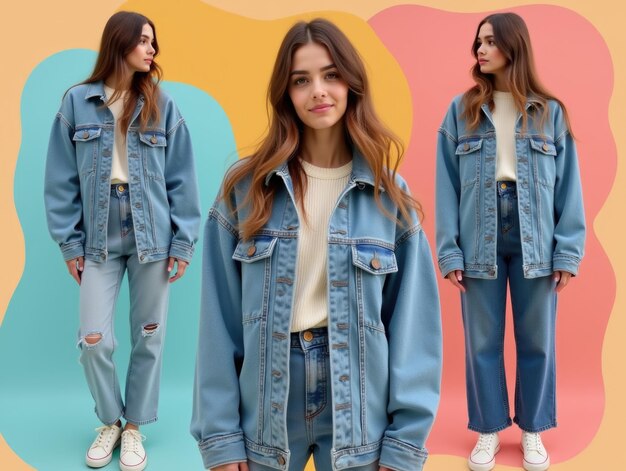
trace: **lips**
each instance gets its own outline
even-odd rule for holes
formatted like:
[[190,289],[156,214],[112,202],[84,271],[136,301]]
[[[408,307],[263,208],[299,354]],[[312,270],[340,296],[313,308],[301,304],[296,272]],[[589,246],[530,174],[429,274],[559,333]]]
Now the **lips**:
[[328,110],[333,106],[330,104],[319,104],[310,109],[310,111],[315,112],[323,112]]

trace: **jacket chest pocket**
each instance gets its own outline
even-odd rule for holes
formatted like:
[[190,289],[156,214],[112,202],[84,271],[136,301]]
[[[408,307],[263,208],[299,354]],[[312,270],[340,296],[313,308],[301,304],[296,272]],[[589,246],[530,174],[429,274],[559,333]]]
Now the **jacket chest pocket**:
[[144,169],[146,176],[155,180],[164,180],[165,170],[165,149],[167,145],[167,139],[163,133],[155,131],[148,131],[144,132],[140,132],[139,136],[141,152]]
[[556,164],[555,159],[557,154],[555,144],[550,140],[530,138],[530,145],[533,161],[534,177],[537,182],[545,186],[552,188],[554,187],[556,179]]
[[76,150],[77,167],[79,174],[84,175],[95,172],[96,168],[102,130],[101,128],[82,128],[80,129],[76,129],[73,138]]
[[459,176],[462,187],[473,186],[477,184],[480,175],[481,153],[483,138],[478,139],[468,139],[458,143],[455,153],[459,160]]
[[259,236],[249,240],[239,241],[232,256],[234,260],[241,262],[242,298],[242,319],[244,323],[255,321],[267,316],[268,304],[271,284],[272,256],[278,238],[267,236]]
[[381,245],[369,244],[357,244],[352,246],[352,259],[355,270],[355,280],[359,318],[363,319],[365,327],[376,330],[385,331],[381,318],[382,298],[386,275],[398,272],[397,262],[394,251]]

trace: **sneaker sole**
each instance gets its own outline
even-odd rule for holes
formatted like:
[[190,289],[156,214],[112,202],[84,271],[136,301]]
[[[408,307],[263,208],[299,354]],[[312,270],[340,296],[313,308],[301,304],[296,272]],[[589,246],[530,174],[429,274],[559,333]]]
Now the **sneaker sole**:
[[120,439],[118,438],[111,451],[106,457],[99,459],[92,459],[86,453],[85,460],[88,467],[95,468],[100,468],[105,466],[109,464],[112,460],[113,452],[120,444]]
[[494,458],[490,462],[486,463],[476,463],[471,460],[471,456],[468,460],[468,466],[471,471],[489,471],[495,467],[495,456],[500,450],[500,444],[498,444],[494,453]]
[[[524,458],[523,461],[523,468],[527,471],[543,471],[547,470],[550,466],[550,462],[549,457],[547,457],[545,462],[538,464],[527,462]],[[523,454],[524,451],[523,446],[520,445]]]
[[147,455],[142,462],[136,465],[126,465],[120,461],[119,463],[120,469],[122,471],[142,471],[147,465]]

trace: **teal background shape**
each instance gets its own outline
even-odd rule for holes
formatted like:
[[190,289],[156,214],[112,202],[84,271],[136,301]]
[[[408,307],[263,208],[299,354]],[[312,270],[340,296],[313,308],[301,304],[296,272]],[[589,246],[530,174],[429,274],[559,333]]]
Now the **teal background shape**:
[[[85,470],[84,455],[95,435],[94,428],[101,425],[93,412],[93,401],[85,383],[76,348],[78,323],[78,287],[68,274],[59,249],[50,237],[46,226],[43,199],[43,176],[50,128],[65,90],[89,76],[97,54],[88,50],[67,50],[49,57],[34,69],[24,87],[21,99],[21,118],[22,140],[15,173],[14,198],[25,241],[25,264],[23,274],[11,300],[0,329],[0,431],[9,445],[25,462],[39,470],[64,471]],[[171,286],[158,422],[142,427],[150,470],[202,469],[201,459],[194,440],[189,433],[198,321],[202,244],[200,239],[193,261],[184,277]],[[172,96],[186,120],[192,137],[204,220],[217,192],[224,172],[237,158],[234,136],[227,116],[219,104],[203,90],[182,83],[164,82],[161,86]],[[116,307],[116,334],[119,345],[115,354],[120,382],[123,388],[129,353],[128,290],[125,280]],[[113,462],[105,469],[118,469],[116,451]]]

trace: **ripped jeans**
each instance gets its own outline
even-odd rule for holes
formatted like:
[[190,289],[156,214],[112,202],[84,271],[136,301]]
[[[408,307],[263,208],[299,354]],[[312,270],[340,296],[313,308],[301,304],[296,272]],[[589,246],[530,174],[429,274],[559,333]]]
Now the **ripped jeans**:
[[[167,266],[168,260],[139,264],[132,221],[128,185],[118,185],[111,186],[111,194],[107,238],[108,259],[103,264],[85,259],[80,288],[80,326],[79,333],[80,361],[84,368],[89,388],[95,402],[95,410],[98,417],[105,425],[113,424],[121,417],[134,424],[141,425],[156,421],[164,335],[168,304],[169,290]],[[127,373],[125,397],[122,401],[116,368],[112,357],[116,344],[114,329],[114,311],[120,287],[126,270],[128,274],[130,302],[131,354]]]

